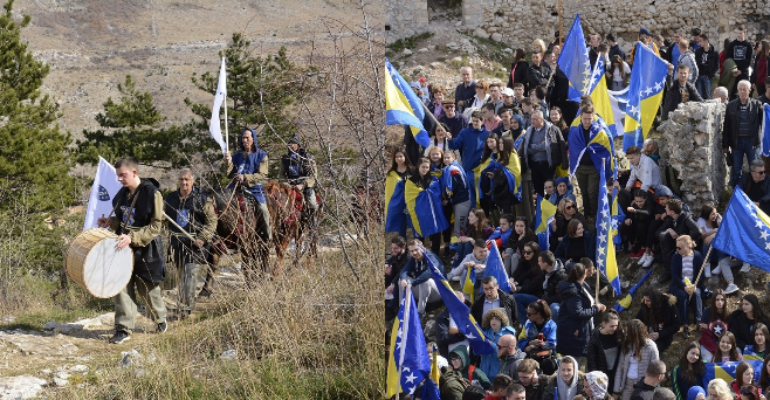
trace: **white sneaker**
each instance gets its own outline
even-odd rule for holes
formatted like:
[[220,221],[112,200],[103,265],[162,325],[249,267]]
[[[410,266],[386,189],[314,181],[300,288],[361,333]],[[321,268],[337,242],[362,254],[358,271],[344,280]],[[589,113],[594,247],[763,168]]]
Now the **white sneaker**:
[[654,256],[648,255],[647,259],[645,261],[642,265],[643,268],[648,268],[653,264],[654,260]]
[[728,284],[728,285],[725,290],[725,294],[731,294],[737,292],[739,289],[737,285],[733,283]]
[[719,263],[716,267],[711,270],[712,275],[716,276],[717,275],[721,273],[721,266]]
[[710,268],[710,263],[706,263],[704,267],[704,271],[703,271],[706,278],[710,278],[712,275],[711,266]]
[[646,261],[648,257],[648,253],[645,252],[637,261],[637,262],[639,265],[643,265]]
[[748,273],[751,269],[751,265],[750,267],[749,263],[744,262],[739,272],[742,273]]

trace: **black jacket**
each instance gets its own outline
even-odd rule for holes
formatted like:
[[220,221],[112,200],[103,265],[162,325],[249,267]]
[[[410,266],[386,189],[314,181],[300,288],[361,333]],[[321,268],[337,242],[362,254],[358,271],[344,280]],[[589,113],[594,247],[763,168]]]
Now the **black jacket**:
[[[739,110],[740,98],[731,101],[727,104],[724,118],[722,144],[723,148],[734,147],[737,145],[739,124],[740,119]],[[748,100],[749,126],[749,131],[753,146],[759,146],[760,142],[760,127],[762,123],[763,116],[762,103],[758,100],[750,97]]]
[[[499,289],[498,290],[498,297],[500,301],[500,307],[504,309],[509,319],[509,325],[514,326],[518,320],[517,313],[517,308],[515,300],[513,296],[506,293]],[[471,310],[471,313],[475,320],[480,324],[483,319],[483,308],[485,296],[482,292],[475,300]]]
[[762,182],[758,183],[753,182],[751,174],[744,174],[741,179],[740,187],[745,193],[751,197],[750,191],[751,191],[753,185],[760,185],[761,189],[760,190],[763,196],[759,199],[752,198],[751,201],[758,201],[760,209],[761,209],[767,213],[770,211],[770,180],[766,175]]
[[695,56],[700,76],[712,78],[718,75],[719,69],[719,57],[713,46],[709,46],[709,50],[705,51],[704,47],[699,47],[695,52]]
[[[462,82],[456,87],[455,94],[455,101],[457,112],[462,112],[465,107],[468,107],[468,100],[472,99],[476,93],[475,92],[475,81],[472,81],[466,88]],[[457,106],[458,101],[464,101],[465,106],[461,107]]]
[[527,93],[527,72],[529,68],[529,64],[525,61],[522,60],[515,64],[512,61],[511,67],[511,71],[513,71],[513,80],[511,80],[511,73],[509,73],[509,79],[507,87],[513,89],[513,85],[516,83],[520,83],[524,84],[525,94]]
[[598,306],[590,305],[592,301],[586,291],[590,289],[587,284],[574,283],[563,281],[558,284],[559,293],[562,300],[559,310],[557,324],[557,334],[556,349],[559,354],[577,357],[584,357],[587,353],[587,347],[592,330],[592,320],[599,312]]
[[648,307],[642,304],[635,318],[641,320],[650,329],[654,332],[659,333],[659,338],[654,341],[660,353],[662,353],[671,345],[674,336],[680,328],[681,324],[678,315],[676,303],[677,299],[672,295],[664,294],[666,300],[662,305],[659,316],[651,316]]
[[551,75],[551,69],[549,65],[543,60],[538,67],[533,64],[530,64],[527,73],[527,79],[526,79],[528,87],[530,90],[538,86],[542,86],[547,88],[549,87],[553,87],[554,83],[552,80],[550,84],[548,84],[549,79]]
[[630,398],[632,400],[652,400],[656,388],[645,383],[642,377],[638,382],[633,385],[634,390],[633,391]]
[[608,53],[609,57],[611,61],[615,55],[619,55],[624,62],[626,57],[624,52],[618,44],[616,44],[616,45],[609,48]]
[[[666,79],[666,89],[661,116],[662,120],[668,119],[668,114],[677,109],[678,105],[682,103],[682,96],[679,89],[680,88],[678,79],[672,77],[672,75],[668,75]],[[688,93],[689,101],[703,102],[703,99],[700,94],[692,83],[687,82],[685,88]]]
[[767,327],[770,323],[766,318],[758,320],[757,319],[749,320],[745,313],[740,308],[732,312],[727,319],[727,323],[729,327],[728,330],[734,334],[737,346],[739,349],[743,348],[747,345],[753,343],[753,328],[756,323],[764,323]]
[[566,280],[567,274],[562,263],[557,259],[548,281],[548,283],[545,289],[542,288],[546,277],[546,272],[541,270],[537,278],[525,285],[520,290],[520,292],[534,295],[541,298],[550,304],[559,303],[561,300],[558,294],[558,283]]
[[602,371],[609,377],[608,392],[611,392],[614,385],[614,375],[621,357],[622,347],[622,341],[619,337],[617,340],[617,346],[618,353],[613,364],[614,365],[608,365],[600,335],[601,326],[599,326],[593,332],[588,342],[587,353],[587,358],[586,371]]
[[454,334],[449,334],[449,324],[450,314],[448,309],[446,309],[437,316],[434,328],[435,335],[439,353],[442,357],[449,358],[449,354],[448,345],[462,341],[466,339],[462,333]]
[[696,221],[692,218],[691,214],[683,210],[676,219],[667,219],[664,223],[658,230],[656,233],[661,233],[670,228],[672,228],[679,236],[684,235],[690,235],[694,242],[699,242],[701,237],[701,231],[699,226]]

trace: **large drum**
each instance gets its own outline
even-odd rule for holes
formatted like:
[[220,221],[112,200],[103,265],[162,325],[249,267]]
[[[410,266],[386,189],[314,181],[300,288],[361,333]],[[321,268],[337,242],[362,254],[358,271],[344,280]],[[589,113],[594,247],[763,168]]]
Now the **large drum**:
[[69,247],[66,254],[65,263],[68,275],[72,280],[96,297],[103,298],[109,298],[115,296],[127,285],[131,278],[133,267],[133,253],[128,246],[121,250],[117,250],[117,236],[109,231],[99,228],[93,228],[84,231],[78,235]]

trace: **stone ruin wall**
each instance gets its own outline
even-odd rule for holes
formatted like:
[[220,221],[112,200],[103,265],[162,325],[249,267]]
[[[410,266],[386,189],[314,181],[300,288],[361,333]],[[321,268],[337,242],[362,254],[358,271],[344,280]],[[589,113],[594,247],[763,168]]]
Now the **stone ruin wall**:
[[670,165],[677,171],[679,179],[682,181],[681,190],[683,198],[697,218],[703,205],[707,204],[717,206],[729,182],[729,170],[726,165],[721,142],[721,131],[724,115],[725,106],[714,101],[702,103],[691,102],[683,104],[669,115],[669,119],[660,124],[653,136],[659,137],[660,161],[661,165]]
[[[566,36],[576,13],[580,13],[585,33],[616,34],[622,47],[628,52],[637,37],[640,26],[646,26],[655,34],[660,33],[669,39],[675,30],[682,29],[689,35],[692,28],[699,27],[707,34],[716,48],[721,49],[723,40],[728,37],[732,38],[735,25],[742,23],[748,27],[750,40],[761,39],[766,33],[770,38],[770,1],[766,0],[644,0],[638,1],[600,0],[562,0],[562,38]],[[510,48],[522,47],[528,52],[534,39],[541,38],[547,41],[551,39],[558,28],[558,0],[462,0],[462,28],[476,35],[505,43]],[[386,32],[386,40],[389,44],[399,38],[408,37],[428,30],[428,19],[427,0],[385,0],[386,23],[391,29]]]

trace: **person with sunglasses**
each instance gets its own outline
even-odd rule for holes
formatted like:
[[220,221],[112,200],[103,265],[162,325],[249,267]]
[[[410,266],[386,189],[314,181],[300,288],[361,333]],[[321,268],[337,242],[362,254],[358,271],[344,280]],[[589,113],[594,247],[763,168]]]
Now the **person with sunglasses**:
[[679,315],[683,328],[682,333],[685,338],[689,338],[690,334],[689,329],[689,310],[693,309],[694,317],[696,323],[702,319],[702,302],[701,293],[705,288],[704,279],[699,280],[696,287],[695,282],[703,265],[703,256],[695,248],[696,244],[689,235],[681,235],[676,240],[676,251],[672,257],[671,266],[671,271],[672,277],[670,285],[670,293],[676,296],[679,309]]
[[557,213],[551,225],[551,235],[549,244],[550,248],[555,250],[563,239],[567,235],[568,225],[574,218],[581,223],[585,228],[589,226],[584,215],[578,212],[576,202],[569,198],[562,198],[557,207]]
[[759,208],[767,214],[770,214],[770,179],[767,179],[765,168],[765,163],[761,158],[750,162],[750,174],[742,177],[740,184],[740,188],[746,193],[750,200],[754,202]]

